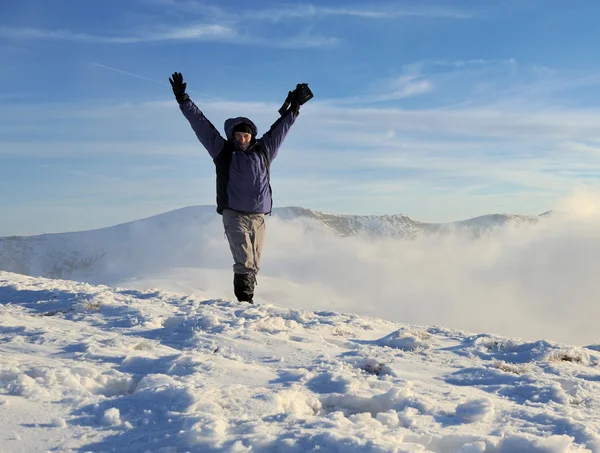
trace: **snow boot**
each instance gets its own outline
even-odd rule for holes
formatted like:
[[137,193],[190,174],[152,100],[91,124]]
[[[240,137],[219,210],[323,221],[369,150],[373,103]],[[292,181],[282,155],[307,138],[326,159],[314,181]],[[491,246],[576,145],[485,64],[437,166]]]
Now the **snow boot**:
[[247,302],[253,304],[254,289],[256,284],[256,276],[253,274],[242,274],[234,273],[234,292],[239,302]]

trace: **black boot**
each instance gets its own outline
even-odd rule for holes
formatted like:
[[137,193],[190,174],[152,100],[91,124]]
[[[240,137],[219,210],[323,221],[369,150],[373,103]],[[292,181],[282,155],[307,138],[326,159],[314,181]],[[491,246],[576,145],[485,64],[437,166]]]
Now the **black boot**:
[[234,292],[239,302],[244,302],[253,303],[254,288],[256,283],[256,278],[254,274],[242,274],[234,273]]

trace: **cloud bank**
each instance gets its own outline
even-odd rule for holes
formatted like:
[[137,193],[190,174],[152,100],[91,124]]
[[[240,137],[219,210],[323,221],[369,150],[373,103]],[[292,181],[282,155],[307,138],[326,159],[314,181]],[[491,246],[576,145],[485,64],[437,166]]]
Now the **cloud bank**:
[[[531,340],[544,339],[579,345],[599,343],[597,321],[600,316],[598,275],[600,268],[600,194],[581,192],[560,201],[554,214],[535,226],[500,228],[478,239],[461,233],[424,237],[414,240],[356,237],[341,238],[306,220],[284,221],[275,217],[267,219],[267,238],[257,290],[257,300],[291,308],[357,313],[417,325],[439,325],[475,333],[492,333]],[[173,234],[140,223],[135,232],[138,243],[152,244],[141,248],[144,252],[127,252],[125,261],[112,263],[110,277],[96,276],[94,282],[164,288],[216,297],[232,298],[231,279],[231,259],[218,215],[207,226],[189,225]]]
[[600,195],[587,193],[580,193],[559,202],[554,216],[534,227],[502,229],[476,241],[460,235],[421,238],[414,241],[388,239],[368,240],[357,238],[341,238],[301,232],[301,227],[284,226],[272,221],[265,258],[265,273],[298,283],[303,290],[289,293],[290,303],[282,298],[281,303],[297,304],[312,309],[333,309],[360,313],[415,324],[436,324],[474,332],[491,332],[533,340],[542,338],[578,344],[598,343],[597,320],[600,316],[598,275],[600,268]]

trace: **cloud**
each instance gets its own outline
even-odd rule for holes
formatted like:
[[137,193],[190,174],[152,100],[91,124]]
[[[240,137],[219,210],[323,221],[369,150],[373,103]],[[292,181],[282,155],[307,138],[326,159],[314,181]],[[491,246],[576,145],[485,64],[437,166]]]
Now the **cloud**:
[[466,68],[471,67],[507,65],[513,66],[517,64],[516,59],[511,58],[507,59],[473,59],[465,60],[461,59],[451,60],[444,60],[424,61],[420,63],[421,67],[428,66],[446,66],[458,68]]
[[596,257],[600,251],[600,196],[576,194],[561,201],[558,206],[570,208],[568,212],[530,228],[508,228],[497,231],[479,240],[460,235],[424,238],[414,241],[390,239],[365,240],[358,238],[338,238],[308,230],[303,224],[285,225],[274,219],[269,226],[269,239],[263,262],[264,275],[290,280],[307,289],[296,294],[291,290],[275,302],[310,309],[332,309],[383,317],[411,324],[440,325],[476,332],[488,332],[534,340],[542,338],[579,344],[597,343],[595,321],[600,315],[600,309],[596,301],[600,295],[596,279],[600,266]]
[[111,36],[93,35],[85,33],[79,33],[66,30],[52,30],[28,28],[24,28],[18,29],[6,27],[0,27],[0,36],[16,39],[45,39],[92,43],[117,44],[125,44],[149,42],[170,41],[188,41],[218,39],[234,39],[237,35],[236,30],[220,25],[202,25],[189,25],[170,30],[163,31],[130,36]]
[[563,109],[556,108],[552,112],[545,109],[527,111],[521,110],[516,106],[512,109],[498,107],[454,108],[406,109],[390,107],[384,108],[358,106],[354,108],[343,106],[330,105],[326,102],[321,104],[317,101],[310,107],[312,116],[309,120],[313,125],[322,124],[324,120],[329,127],[334,127],[336,133],[346,129],[350,126],[357,132],[373,130],[388,132],[393,129],[396,134],[412,137],[425,134],[430,138],[451,135],[457,138],[471,138],[484,137],[489,140],[500,139],[511,140],[540,139],[544,141],[551,140],[600,140],[600,132],[596,126],[600,118],[600,112],[593,110]]
[[335,47],[341,43],[340,38],[332,37],[304,34],[306,35],[299,35],[286,38],[273,40],[269,39],[261,40],[255,40],[256,43],[261,43],[266,46],[281,48],[299,49],[304,48],[330,48]]
[[341,8],[322,8],[317,11],[323,15],[346,16],[353,16],[368,19],[392,19],[410,17],[440,18],[469,19],[474,17],[473,13],[457,10],[453,10],[439,6],[427,8],[420,7],[406,8],[393,8],[376,10]]
[[312,4],[303,4],[305,5],[285,6],[279,8],[258,10],[247,13],[251,18],[256,19],[276,21],[292,19],[309,19],[323,17],[333,17],[338,16],[353,17],[371,20],[391,20],[401,18],[421,17],[426,18],[438,18],[469,19],[474,17],[473,13],[458,10],[454,10],[440,6],[436,7],[411,7],[399,8],[395,7],[387,8],[372,9],[370,4],[367,8],[356,7],[352,8],[344,7],[326,7],[316,6]]
[[135,35],[109,36],[75,32],[61,29],[54,30],[30,28],[13,28],[0,26],[0,37],[5,37],[10,39],[33,40],[55,40],[95,44],[128,44],[162,42],[211,41],[229,42],[241,45],[250,45],[283,48],[308,48],[331,47],[336,46],[339,42],[338,38],[307,34],[295,35],[279,39],[265,38],[244,33],[230,26],[214,24],[187,24],[170,28],[163,27],[162,31],[146,32]]
[[414,97],[428,93],[434,90],[434,86],[431,81],[423,78],[417,75],[401,75],[383,82],[373,93],[362,95],[346,97],[339,99],[330,99],[325,102],[337,104],[367,104],[390,101],[399,100]]
[[[315,34],[311,30],[290,35],[287,31],[282,35],[265,36],[264,27],[260,24],[256,29],[255,24],[266,21],[273,22],[296,21],[295,26],[296,32],[313,19],[332,17],[349,17],[367,20],[393,20],[418,17],[435,19],[436,18],[469,19],[475,17],[472,13],[440,6],[418,7],[403,7],[376,8],[359,6],[348,8],[321,7],[311,4],[287,5],[277,8],[258,9],[254,8],[231,10],[195,1],[161,0],[144,0],[147,5],[158,7],[169,12],[178,11],[198,18],[219,28],[208,33],[194,25],[188,25],[180,32],[181,26],[177,26],[171,31],[140,36],[115,37],[93,36],[66,33],[70,39],[92,42],[121,43],[177,40],[220,39],[238,44],[282,48],[332,48],[340,44],[340,37]],[[253,30],[254,32],[241,33],[240,30]],[[46,35],[53,36],[53,32],[41,32]]]
[[474,13],[466,10],[449,8],[441,5],[419,6],[409,6],[399,7],[393,6],[374,8],[372,3],[366,3],[362,5],[357,4],[350,7],[325,7],[310,3],[296,4],[284,4],[277,8],[269,8],[261,9],[254,7],[243,10],[237,9],[233,11],[200,2],[185,0],[145,0],[146,4],[210,16],[215,18],[231,20],[238,16],[242,22],[249,19],[258,20],[275,21],[343,16],[360,18],[370,20],[389,20],[401,18],[412,18],[416,17],[433,18],[468,19],[476,17]]
[[238,33],[234,29],[220,25],[202,24],[196,25],[189,25],[161,31],[128,36],[111,36],[95,35],[75,32],[60,29],[54,30],[30,28],[13,28],[0,26],[0,36],[6,37],[12,39],[43,39],[58,40],[89,43],[112,44],[127,44],[148,42],[173,41],[220,40],[235,39]]
[[156,6],[169,11],[182,11],[203,19],[200,23],[178,21],[178,23],[144,24],[143,31],[131,34],[108,35],[74,31],[66,29],[52,29],[25,27],[19,29],[0,25],[0,37],[24,40],[55,40],[95,44],[127,44],[161,42],[208,41],[221,41],[244,45],[253,45],[284,48],[328,48],[337,46],[340,41],[337,36],[324,36],[310,32],[280,36],[265,36],[263,26],[255,33],[247,31],[252,29],[252,24],[258,21],[270,21],[297,20],[340,16],[361,18],[371,20],[389,20],[408,17],[443,18],[465,19],[473,17],[472,14],[440,7],[384,8],[380,9],[319,7],[311,4],[285,6],[280,8],[264,9],[229,10],[193,1],[159,0],[145,0],[146,5]]
[[98,155],[105,156],[151,156],[192,157],[198,155],[198,147],[188,144],[169,143],[166,139],[162,144],[155,141],[137,140],[109,140],[89,141],[82,140],[65,141],[61,140],[53,141],[27,142],[2,142],[2,151],[0,157],[44,157],[56,159],[67,157],[81,157]]
[[[403,110],[392,108],[338,107],[316,102],[307,105],[285,144],[286,157],[280,165],[284,174],[291,175],[298,171],[330,180],[334,168],[339,185],[344,186],[350,181],[370,183],[399,177],[414,184],[418,181],[448,186],[513,184],[523,189],[546,191],[569,190],[573,184],[592,184],[600,171],[600,136],[596,125],[600,122],[600,112],[585,111],[525,112],[466,109]],[[49,157],[109,155],[195,156],[203,152],[172,101],[109,105],[29,105],[0,107],[0,122],[6,132],[1,146],[3,156],[42,156]],[[278,105],[267,103],[245,103],[226,101],[203,101],[203,110],[219,129],[226,118],[241,114],[250,115],[264,133],[274,120]],[[37,139],[25,139],[33,130]]]
[[582,221],[594,221],[596,222],[600,220],[600,193],[592,190],[579,189],[574,192],[572,196],[560,198],[556,204],[555,209],[562,218],[566,218],[577,222]]

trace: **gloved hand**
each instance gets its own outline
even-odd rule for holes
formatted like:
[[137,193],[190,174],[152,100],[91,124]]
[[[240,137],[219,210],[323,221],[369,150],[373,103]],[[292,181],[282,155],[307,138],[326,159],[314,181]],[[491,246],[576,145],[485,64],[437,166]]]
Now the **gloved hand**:
[[288,110],[292,101],[294,98],[294,93],[293,91],[289,91],[287,96],[284,102],[278,111],[281,116],[283,116]]
[[298,116],[300,107],[314,96],[312,92],[306,83],[300,83],[302,84],[297,84],[296,89],[293,91],[288,92],[288,95],[282,106],[279,110],[280,115],[284,115],[287,111],[291,111]]
[[297,91],[298,90],[294,90],[290,104],[289,110],[294,113],[295,117],[299,115],[300,107],[299,97]]
[[304,104],[313,98],[313,94],[309,87],[307,83],[299,83],[294,91],[294,102],[300,106]]
[[181,73],[175,72],[169,80],[173,90],[175,96],[178,103],[181,103],[189,100],[189,95],[185,92],[187,83],[183,82],[183,77]]

